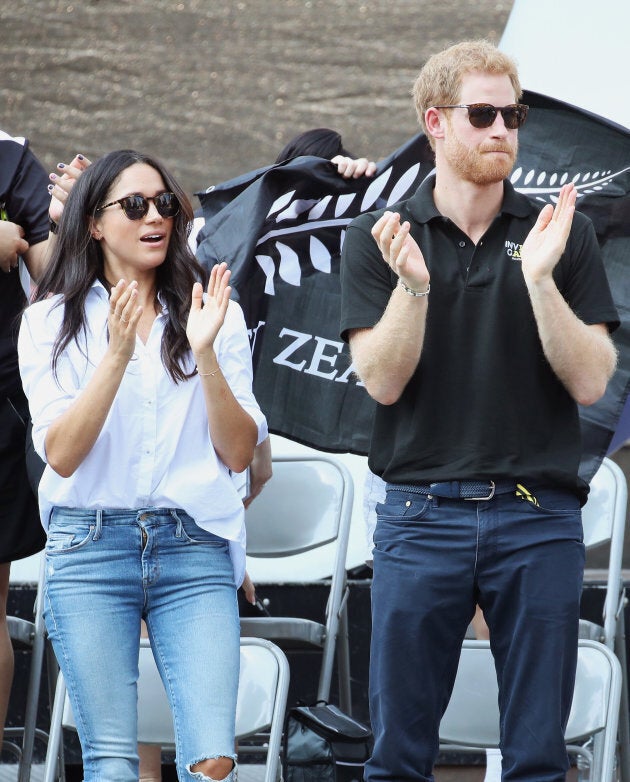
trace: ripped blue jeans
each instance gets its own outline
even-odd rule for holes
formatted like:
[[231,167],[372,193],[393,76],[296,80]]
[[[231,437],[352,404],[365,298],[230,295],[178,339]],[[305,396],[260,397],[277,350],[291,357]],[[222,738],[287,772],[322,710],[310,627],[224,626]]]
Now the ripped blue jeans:
[[[149,508],[134,510],[94,510],[55,508],[51,514],[46,549],[45,622],[65,679],[77,724],[82,750],[85,782],[138,782],[137,727],[137,689],[140,619],[145,618],[153,652],[170,701],[175,725],[177,770],[179,782],[208,781],[210,777],[190,768],[204,759],[224,757],[235,759],[234,733],[239,671],[239,620],[232,564],[227,542],[197,526],[192,518],[181,510]],[[225,779],[230,782],[236,781],[236,767]]]

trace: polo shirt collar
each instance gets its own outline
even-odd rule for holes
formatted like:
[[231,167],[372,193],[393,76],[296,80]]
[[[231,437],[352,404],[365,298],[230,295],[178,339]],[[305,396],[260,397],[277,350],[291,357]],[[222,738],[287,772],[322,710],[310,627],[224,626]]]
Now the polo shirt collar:
[[[408,202],[408,209],[415,220],[421,224],[427,223],[436,218],[443,219],[443,215],[438,211],[433,198],[433,192],[435,185],[435,174],[432,173],[425,178]],[[510,181],[506,179],[504,183],[504,196],[500,214],[505,214],[520,218],[525,218],[532,212],[533,206],[529,199],[516,191]]]

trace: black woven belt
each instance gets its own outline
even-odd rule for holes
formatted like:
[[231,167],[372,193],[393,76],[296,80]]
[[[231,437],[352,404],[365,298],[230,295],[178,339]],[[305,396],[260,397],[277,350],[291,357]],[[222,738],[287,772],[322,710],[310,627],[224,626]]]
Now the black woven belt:
[[516,482],[507,480],[497,481],[486,480],[484,481],[445,481],[426,484],[392,484],[388,483],[386,487],[387,491],[398,491],[450,499],[460,499],[472,501],[478,501],[489,500],[496,495],[514,492],[516,488]]

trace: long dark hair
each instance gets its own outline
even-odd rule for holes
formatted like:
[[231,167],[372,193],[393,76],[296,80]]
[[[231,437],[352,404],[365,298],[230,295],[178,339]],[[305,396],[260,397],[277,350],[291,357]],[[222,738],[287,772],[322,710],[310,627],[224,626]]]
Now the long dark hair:
[[309,155],[325,158],[329,160],[338,155],[350,157],[356,157],[343,147],[342,137],[338,132],[327,128],[315,128],[299,134],[288,142],[278,155],[275,164],[286,162],[296,157]]
[[52,367],[55,374],[58,359],[68,344],[87,329],[85,306],[87,295],[95,280],[100,280],[108,292],[115,281],[105,280],[104,259],[100,244],[90,233],[90,223],[98,207],[103,204],[112,186],[124,170],[137,163],[147,164],[156,170],[163,179],[166,189],[176,194],[181,206],[179,213],[173,219],[173,229],[165,259],[156,271],[157,292],[166,306],[168,314],[161,347],[161,358],[166,369],[175,382],[187,379],[194,373],[186,373],[184,360],[189,351],[186,328],[193,283],[198,280],[205,285],[206,275],[189,248],[188,241],[193,215],[192,205],[181,187],[160,161],[150,156],[131,150],[119,150],[107,154],[88,167],[75,183],[66,202],[60,222],[56,243],[49,263],[37,290],[36,301],[42,300],[53,294],[61,294],[60,305],[64,305],[63,323],[54,343],[52,358]]

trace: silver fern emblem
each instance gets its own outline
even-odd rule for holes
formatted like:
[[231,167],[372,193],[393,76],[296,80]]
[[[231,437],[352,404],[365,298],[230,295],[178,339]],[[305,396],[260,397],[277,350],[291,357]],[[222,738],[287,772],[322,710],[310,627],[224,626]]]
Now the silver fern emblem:
[[556,203],[560,189],[565,183],[571,181],[576,187],[578,198],[604,190],[618,177],[629,171],[630,166],[616,172],[611,171],[581,172],[575,173],[570,181],[568,172],[559,173],[553,172],[549,174],[545,171],[537,172],[532,168],[525,173],[524,167],[517,167],[509,179],[517,191],[545,203]]
[[[341,252],[347,225],[359,214],[375,209],[389,206],[411,195],[419,184],[421,163],[416,163],[401,173],[395,182],[390,182],[394,173],[393,166],[388,167],[369,184],[357,208],[358,193],[327,195],[318,199],[295,199],[296,190],[292,190],[278,197],[267,213],[267,223],[272,226],[257,242],[257,248],[271,241],[274,255],[258,253],[255,258],[265,277],[265,294],[275,296],[274,280],[276,273],[284,282],[299,287],[302,274],[299,254],[286,242],[291,236],[308,234],[308,250],[310,263],[315,270],[327,274],[331,272],[333,255]],[[615,172],[611,170],[575,173],[570,180],[570,172],[547,172],[518,166],[509,179],[517,191],[543,203],[556,203],[561,186],[570,181],[574,183],[578,192],[578,198],[605,190],[614,180],[630,171],[630,166]],[[333,247],[328,246],[314,234],[325,228],[339,228]],[[388,185],[392,185],[388,195],[383,196]]]

